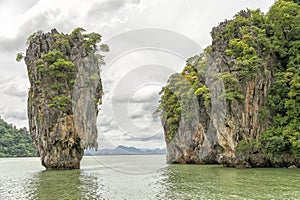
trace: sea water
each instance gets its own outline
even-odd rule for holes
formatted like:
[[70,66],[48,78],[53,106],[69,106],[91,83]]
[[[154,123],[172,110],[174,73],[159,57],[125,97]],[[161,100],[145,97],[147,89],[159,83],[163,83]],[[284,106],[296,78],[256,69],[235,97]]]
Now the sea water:
[[92,156],[84,157],[82,161],[80,170],[46,170],[41,166],[39,158],[0,158],[0,199],[6,200],[25,199],[59,200],[62,199],[70,200],[91,199],[120,200],[125,199],[129,200],[164,199],[247,199],[300,199],[300,169],[240,169],[228,168],[217,165],[166,165],[164,155],[118,155],[114,156]]

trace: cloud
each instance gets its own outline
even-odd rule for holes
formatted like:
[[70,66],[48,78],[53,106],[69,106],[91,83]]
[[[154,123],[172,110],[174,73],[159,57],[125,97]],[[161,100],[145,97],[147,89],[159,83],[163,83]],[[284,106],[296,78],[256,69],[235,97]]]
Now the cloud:
[[97,18],[111,12],[117,11],[118,10],[125,5],[125,0],[111,0],[109,1],[101,2],[97,2],[91,6],[87,13],[88,17],[93,17]]
[[117,127],[115,123],[114,122],[113,118],[109,116],[103,116],[101,113],[98,118],[98,120],[97,125],[101,127],[104,127],[108,129],[115,129]]
[[146,85],[138,90],[134,93],[130,100],[130,102],[138,103],[153,102],[157,102],[159,98],[159,91],[161,90],[161,86],[155,85]]
[[127,80],[130,82],[121,82],[117,88],[114,88],[114,90],[109,92],[110,93],[112,97],[112,101],[115,103],[129,103],[127,104],[134,103],[153,103],[158,102],[159,98],[159,93],[161,90],[162,86],[161,82],[159,85],[156,83],[153,84],[152,82],[146,83],[140,83],[140,85],[136,84],[136,88],[133,87],[133,82],[137,80],[142,78],[137,73],[136,78],[132,77],[131,81]]
[[127,4],[138,4],[141,2],[138,0],[116,0],[107,0],[103,2],[97,2],[92,5],[91,6],[87,13],[87,15],[88,17],[97,18],[105,16],[108,17],[108,14],[111,14],[119,10],[125,6]]
[[12,52],[16,52],[25,47],[26,41],[29,36],[30,35],[34,32],[38,31],[39,30],[44,30],[48,28],[48,26],[49,18],[54,14],[50,14],[53,12],[51,11],[47,11],[36,16],[25,22],[19,29],[17,33],[14,37],[1,37],[0,40],[0,51]]
[[[19,26],[12,38],[12,34],[0,37],[0,51],[16,52],[25,47],[25,42],[29,35],[36,31],[41,30],[48,31],[53,28],[56,28],[60,31],[68,32],[82,24],[93,27],[96,23],[96,29],[102,27],[103,25],[107,25],[111,26],[124,18],[114,14],[113,13],[124,7],[128,4],[139,4],[139,1],[130,0],[132,1],[118,0],[97,2],[93,4],[90,2],[86,2],[82,3],[82,1],[76,0],[70,5],[66,5],[66,3],[56,0],[50,2],[46,0],[35,1],[37,0],[31,0],[26,7],[28,10],[19,18],[13,19],[16,21],[15,26]],[[9,6],[8,1],[6,1],[2,4]],[[14,4],[10,5],[10,6],[14,6]]]
[[137,111],[133,113],[132,113],[128,116],[132,119],[136,119],[141,118],[143,117],[145,113],[143,111],[139,110],[140,111]]
[[6,108],[3,112],[4,118],[10,119],[21,120],[27,120],[27,114],[26,110],[8,110]]
[[25,46],[21,44],[24,43],[24,36],[18,35],[18,36],[14,38],[10,38],[4,37],[6,38],[0,38],[0,51],[13,51],[15,52],[23,46]]
[[136,103],[129,106],[128,110],[129,118],[134,119],[140,119],[149,121],[153,121],[154,120],[153,115],[154,112],[156,111],[158,104],[157,102],[154,103],[150,102],[146,102],[144,103]]
[[23,1],[5,0],[1,0],[0,3],[0,5],[2,9],[13,8],[14,11],[17,12],[23,12],[27,10],[29,8],[30,8],[38,2],[40,0],[29,0]]
[[0,95],[1,93],[11,97],[24,98],[28,95],[27,94],[28,82],[26,77],[23,77],[17,76],[13,78],[9,77],[3,77],[3,80],[1,76],[0,77],[0,90],[1,88]]
[[17,126],[19,128],[24,127],[28,127],[27,113],[26,110],[22,109],[16,109],[0,107],[0,117],[3,119],[7,122]]
[[4,84],[9,80],[10,80],[10,78],[2,75],[0,73],[0,87],[1,89],[1,85]]
[[130,141],[153,141],[157,140],[161,141],[164,140],[164,136],[163,133],[158,133],[158,134],[148,137],[130,137],[125,140]]
[[102,120],[98,122],[98,125],[101,126],[112,126],[112,119],[107,117],[104,117],[101,119]]
[[4,93],[5,94],[9,96],[16,97],[26,97],[27,93],[27,90],[20,89],[15,83],[11,83],[13,84],[10,84],[5,88]]

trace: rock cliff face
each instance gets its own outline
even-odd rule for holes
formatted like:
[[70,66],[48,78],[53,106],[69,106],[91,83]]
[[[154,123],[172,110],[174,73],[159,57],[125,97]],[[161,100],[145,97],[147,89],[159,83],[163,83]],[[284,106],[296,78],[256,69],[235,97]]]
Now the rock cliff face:
[[[266,131],[269,122],[262,120],[261,113],[262,109],[266,108],[268,94],[272,81],[272,68],[275,63],[274,59],[269,55],[261,54],[257,61],[250,64],[256,69],[247,70],[245,76],[242,71],[242,67],[249,67],[247,66],[238,66],[236,58],[225,50],[230,49],[229,41],[234,38],[219,37],[222,33],[226,32],[226,27],[233,21],[228,21],[220,24],[217,28],[213,28],[212,35],[213,41],[209,55],[208,61],[209,69],[207,75],[208,83],[213,82],[213,75],[220,74],[221,78],[219,81],[223,82],[224,88],[220,89],[220,83],[216,88],[214,84],[207,84],[211,92],[213,104],[215,111],[211,111],[210,119],[212,120],[213,125],[216,129],[216,134],[218,139],[218,143],[222,148],[222,153],[218,154],[217,159],[218,162],[225,165],[238,167],[263,166],[267,165],[265,157],[262,162],[257,160],[257,156],[253,156],[252,159],[245,159],[245,155],[238,154],[237,150],[237,146],[240,141],[246,138],[257,138]],[[244,18],[250,17],[251,13],[241,11],[240,16]],[[226,100],[219,99],[224,92],[226,95]],[[231,92],[239,92],[232,98],[230,98]],[[262,51],[260,48],[256,51]],[[229,78],[233,80],[226,80]]]
[[96,120],[98,112],[98,104],[101,103],[102,91],[102,87],[99,67],[101,59],[96,53],[97,48],[96,45],[101,40],[101,36],[95,33],[89,34],[82,34],[83,29],[79,28],[73,31],[70,35],[63,34],[54,29],[47,33],[38,32],[29,37],[28,42],[29,44],[26,53],[25,61],[31,86],[28,95],[28,113],[30,133],[37,148],[43,166],[49,169],[53,168],[58,169],[73,169],[79,168],[81,159],[86,148],[97,148],[97,133]]
[[[264,15],[258,11],[240,11],[234,19],[223,22],[213,29],[211,33],[213,41],[203,54],[188,59],[187,64],[182,73],[173,75],[169,78],[168,85],[163,88],[159,110],[161,114],[167,148],[167,161],[171,163],[193,163],[200,164],[219,163],[227,166],[238,167],[284,167],[295,166],[300,167],[300,159],[292,151],[291,144],[288,137],[283,136],[269,137],[267,130],[274,124],[276,112],[273,117],[270,105],[270,93],[277,72],[283,69],[278,69],[278,57],[271,48],[272,39],[268,39],[272,32],[265,27]],[[283,145],[281,153],[273,142],[279,145]],[[279,143],[277,138],[283,138]]]

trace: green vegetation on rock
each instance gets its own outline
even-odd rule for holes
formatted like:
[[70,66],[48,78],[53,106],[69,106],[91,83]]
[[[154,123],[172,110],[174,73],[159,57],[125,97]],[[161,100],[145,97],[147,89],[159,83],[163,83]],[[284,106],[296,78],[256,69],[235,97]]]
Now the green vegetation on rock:
[[253,149],[253,140],[252,138],[246,138],[238,144],[238,149],[243,149],[247,146],[251,146],[248,153],[261,152],[265,154],[271,159],[281,159],[282,156],[291,155],[296,158],[300,158],[300,52],[300,6],[292,1],[284,0],[279,0],[271,7],[269,12],[264,16],[260,23],[260,30],[266,34],[259,37],[262,39],[254,44],[259,45],[264,45],[263,50],[269,54],[274,56],[274,63],[272,67],[273,79],[271,88],[268,94],[268,101],[267,108],[263,108],[259,111],[264,117],[264,121],[267,120],[270,125],[266,132],[256,139],[256,144],[257,148]]
[[[86,30],[78,26],[78,28],[74,29],[70,35],[68,35],[61,33],[56,33],[53,37],[55,41],[53,50],[41,55],[39,59],[35,60],[34,63],[37,67],[37,75],[35,83],[43,87],[44,84],[47,88],[42,89],[48,94],[52,94],[48,96],[49,100],[50,100],[49,107],[55,107],[59,109],[64,112],[70,112],[72,105],[72,98],[70,93],[66,93],[66,91],[72,91],[75,81],[77,73],[77,69],[69,56],[70,52],[71,46],[70,42],[79,40],[84,42],[83,46],[85,49],[86,54],[95,53],[98,49],[97,45],[101,40],[101,35],[93,32],[88,34],[82,34]],[[27,42],[29,46],[34,40],[41,32],[38,31],[29,36]],[[106,44],[102,44],[99,49],[103,52],[106,52],[110,50]],[[103,56],[99,54],[94,54],[100,64],[104,64],[103,60]],[[23,53],[18,53],[16,59],[17,61],[21,61],[23,58]],[[51,81],[52,85],[49,90],[48,86]]]
[[272,155],[276,152],[281,153],[292,152],[295,157],[300,158],[300,22],[300,6],[292,1],[284,1],[282,0],[277,2],[271,8],[269,12],[266,16],[267,22],[269,28],[268,35],[271,41],[271,48],[277,59],[276,67],[274,70],[275,74],[274,78],[274,82],[268,97],[268,106],[272,117],[272,125],[262,137],[263,146],[266,147],[266,152]]
[[[28,44],[24,60],[27,67],[28,75],[31,86],[28,93],[28,115],[30,134],[36,146],[41,159],[42,165],[47,168],[70,169],[79,168],[84,149],[93,148],[97,149],[98,145],[97,140],[97,135],[96,122],[98,111],[98,106],[101,102],[102,94],[102,85],[100,75],[100,68],[104,61],[104,56],[98,52],[109,50],[107,45],[100,45],[101,39],[101,35],[97,33],[85,33],[84,28],[76,28],[69,34],[60,33],[55,28],[48,32],[43,32],[39,31],[31,35],[28,39]],[[17,60],[20,61],[23,54],[17,54]]]
[[[205,72],[209,58],[220,65],[216,77],[224,83],[225,91],[219,98],[225,98],[227,103],[225,120],[228,131],[234,131],[231,136],[234,140],[236,148],[231,150],[247,162],[252,159],[256,159],[255,155],[261,154],[266,161],[264,166],[289,166],[289,163],[297,163],[300,158],[300,8],[299,1],[285,0],[278,0],[265,15],[259,10],[249,10],[241,11],[231,20],[226,20],[213,29],[212,34],[213,40],[212,45],[206,48],[204,54],[190,58],[181,74],[175,74],[170,77],[168,85],[163,88],[159,109],[162,113],[166,142],[169,143],[177,132],[181,120],[189,120],[188,113],[184,113],[183,105],[190,104],[182,101],[189,101],[192,95],[197,95],[199,108],[208,108],[210,104],[210,86],[205,84]],[[228,150],[225,144],[224,151]],[[282,161],[286,163],[281,165]],[[242,124],[241,120],[245,120]]]
[[[270,125],[266,132],[256,139],[257,141],[253,142],[253,138],[247,138],[239,143],[238,150],[249,147],[249,154],[258,151],[265,153],[268,157],[273,158],[282,155],[291,154],[296,158],[300,158],[300,51],[300,6],[292,1],[284,0],[279,0],[272,6],[267,14],[263,15],[257,11],[249,11],[253,14],[248,19],[237,17],[232,22],[236,24],[238,20],[243,26],[237,31],[231,34],[241,35],[242,39],[232,39],[229,43],[229,48],[226,53],[234,56],[239,65],[243,60],[250,65],[242,65],[242,77],[247,78],[243,75],[252,76],[257,76],[261,75],[255,70],[260,66],[264,66],[262,58],[273,56],[274,63],[271,70],[274,74],[272,85],[268,95],[268,101],[267,108],[263,108],[259,111],[264,114],[264,119],[269,118]],[[249,23],[246,27],[244,23]],[[246,43],[242,41],[245,40],[246,33]],[[264,69],[266,72],[270,69]],[[250,28],[246,29],[250,24]]]
[[177,131],[181,118],[185,121],[191,121],[194,116],[191,112],[191,110],[196,110],[194,102],[201,102],[201,106],[208,106],[210,103],[210,94],[208,88],[204,85],[204,81],[203,79],[207,65],[207,62],[205,54],[201,54],[193,57],[187,60],[186,65],[182,73],[173,74],[168,81],[169,84],[162,89],[161,93],[163,93],[160,102],[157,112],[161,112],[163,116],[163,120],[165,120],[164,128],[168,133],[166,139],[169,143],[173,138]]

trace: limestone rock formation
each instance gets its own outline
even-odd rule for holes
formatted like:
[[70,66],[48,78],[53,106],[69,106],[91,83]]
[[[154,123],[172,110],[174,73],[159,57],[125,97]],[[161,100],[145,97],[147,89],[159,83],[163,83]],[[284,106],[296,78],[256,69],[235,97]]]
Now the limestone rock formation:
[[[299,120],[299,106],[299,95],[297,99],[295,90],[299,72],[292,59],[299,56],[299,50],[284,52],[284,48],[289,46],[283,38],[282,32],[274,33],[277,29],[271,31],[279,16],[268,22],[273,25],[266,25],[266,16],[259,11],[240,11],[233,19],[221,23],[211,31],[212,44],[201,54],[187,60],[186,66],[182,73],[175,74],[170,77],[167,86],[163,88],[159,109],[167,146],[167,161],[171,163],[194,163],[198,164],[219,163],[227,166],[238,167],[286,167],[293,166],[300,167],[300,144],[298,128]],[[299,11],[290,14],[296,18],[300,16]],[[299,38],[290,36],[291,40],[299,41]],[[283,40],[283,47],[277,47],[281,41]],[[294,108],[287,107],[292,101]],[[281,128],[276,131],[276,123]],[[278,7],[282,10],[281,0]],[[292,28],[289,33],[293,32],[296,28]],[[293,122],[289,125],[287,119]],[[282,84],[282,88],[275,84]],[[281,107],[276,111],[274,107]],[[276,4],[272,9],[277,9]],[[280,53],[286,53],[281,57]],[[284,77],[277,81],[278,77]],[[290,5],[287,1],[286,5]]]
[[85,149],[89,148],[93,148],[97,149],[97,132],[96,121],[98,113],[98,105],[101,104],[102,92],[102,86],[100,76],[100,65],[103,61],[101,55],[97,54],[97,43],[101,42],[101,37],[98,33],[83,34],[84,29],[78,27],[70,35],[61,33],[54,29],[47,33],[39,31],[30,36],[28,40],[28,46],[26,53],[25,61],[31,86],[28,93],[28,113],[30,133],[35,144],[43,166],[49,169],[73,169],[80,168],[80,163]]

